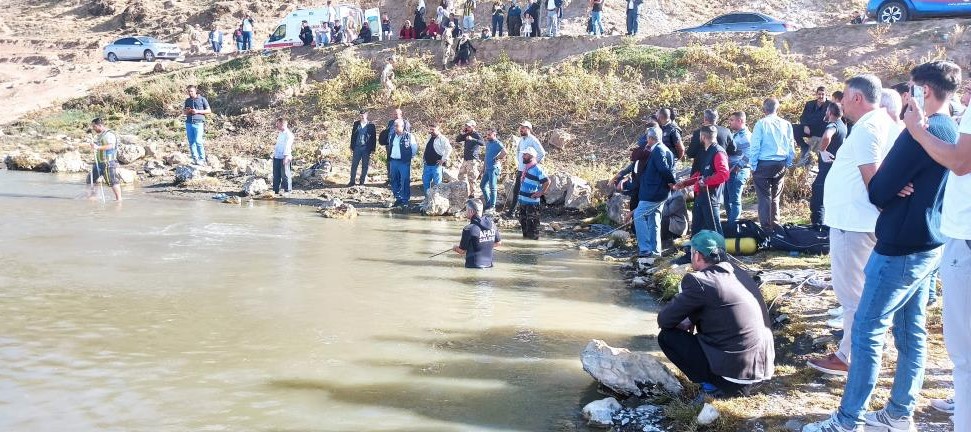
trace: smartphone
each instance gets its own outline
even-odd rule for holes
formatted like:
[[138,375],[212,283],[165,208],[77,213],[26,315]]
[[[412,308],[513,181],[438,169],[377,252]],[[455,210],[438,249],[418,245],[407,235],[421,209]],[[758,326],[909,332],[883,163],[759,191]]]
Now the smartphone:
[[924,86],[913,85],[911,88],[911,96],[914,100],[917,106],[923,111],[924,109],[925,96],[924,91]]

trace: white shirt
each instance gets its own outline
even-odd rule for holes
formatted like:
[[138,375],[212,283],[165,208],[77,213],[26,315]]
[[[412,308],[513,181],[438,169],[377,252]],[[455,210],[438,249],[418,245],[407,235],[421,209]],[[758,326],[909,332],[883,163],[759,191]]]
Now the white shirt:
[[292,152],[294,141],[294,136],[289,129],[285,129],[278,134],[277,141],[275,145],[273,157],[275,159],[284,159],[292,156]]
[[547,5],[547,9],[550,10],[554,10],[556,9],[555,0],[548,0]]
[[337,15],[336,8],[332,7],[324,7],[324,15],[323,20],[329,23],[339,19]]
[[634,9],[634,2],[633,0],[629,0],[628,5],[628,9]]
[[250,20],[245,18],[242,22],[242,31],[247,32],[252,32],[253,30],[253,26]]
[[448,161],[452,150],[449,140],[445,137],[439,133],[438,137],[434,138],[433,147],[436,153],[440,155],[442,161]]
[[[943,202],[941,229],[942,233],[949,238],[963,240],[971,240],[971,173],[960,177],[951,171],[947,180]],[[959,134],[971,136],[971,107],[964,112],[959,127]]]
[[870,202],[868,192],[859,169],[861,165],[874,164],[879,167],[900,131],[898,126],[892,121],[881,107],[864,115],[853,126],[851,134],[846,138],[837,153],[824,185],[824,224],[830,227],[847,231],[865,233],[874,233],[879,210]]
[[521,139],[518,146],[517,157],[517,167],[519,171],[523,171],[524,165],[522,156],[527,148],[532,148],[537,151],[536,161],[541,164],[546,154],[545,150],[538,140],[534,135],[530,134]]
[[390,155],[391,159],[401,159],[401,151],[400,144],[402,136],[397,134],[393,131],[391,133],[395,135],[392,141],[391,149],[391,153]]

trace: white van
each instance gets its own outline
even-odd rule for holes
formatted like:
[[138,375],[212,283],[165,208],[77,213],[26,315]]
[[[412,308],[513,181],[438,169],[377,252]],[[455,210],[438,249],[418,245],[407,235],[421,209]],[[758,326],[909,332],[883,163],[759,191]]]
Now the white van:
[[[270,35],[263,45],[263,49],[275,49],[288,48],[304,45],[299,36],[302,22],[307,21],[315,35],[323,26],[323,21],[328,17],[326,7],[299,9],[288,13],[282,20],[278,26]],[[341,4],[334,7],[343,27],[353,22],[355,28],[360,28],[365,16],[364,11],[358,7],[353,5]],[[330,17],[330,24],[338,18]]]

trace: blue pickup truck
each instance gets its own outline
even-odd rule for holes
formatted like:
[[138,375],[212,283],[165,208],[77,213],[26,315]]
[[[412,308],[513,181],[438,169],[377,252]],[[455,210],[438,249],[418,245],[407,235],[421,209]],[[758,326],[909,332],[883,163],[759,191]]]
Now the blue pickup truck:
[[915,19],[935,17],[971,17],[971,0],[869,0],[867,6],[868,15],[880,23],[893,23]]

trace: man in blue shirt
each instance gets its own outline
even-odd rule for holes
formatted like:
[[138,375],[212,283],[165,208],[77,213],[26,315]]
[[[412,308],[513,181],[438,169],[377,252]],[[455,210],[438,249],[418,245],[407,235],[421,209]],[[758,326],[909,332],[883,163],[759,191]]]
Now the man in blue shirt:
[[530,146],[523,151],[522,158],[523,168],[521,172],[520,186],[518,196],[519,208],[519,219],[524,238],[539,239],[540,226],[539,209],[541,198],[548,190],[551,183],[544,171],[538,164],[537,157],[537,151]]
[[497,138],[497,129],[493,128],[486,133],[486,142],[484,160],[484,167],[480,184],[484,206],[484,212],[494,211],[497,198],[498,179],[501,173],[501,166],[499,162],[505,159],[507,154],[502,143]]
[[631,198],[639,201],[633,215],[639,251],[639,255],[643,257],[660,256],[661,236],[659,228],[661,223],[661,207],[667,199],[673,186],[676,182],[673,172],[675,161],[675,155],[660,141],[664,132],[656,126],[647,130],[647,143],[646,148],[650,153],[645,170],[639,177],[638,196]]
[[779,223],[779,204],[782,192],[786,169],[792,166],[795,155],[795,144],[791,123],[776,115],[780,102],[774,98],[767,98],[763,104],[763,111],[766,116],[757,122],[751,136],[751,144],[748,155],[751,166],[758,199],[758,209],[760,225],[767,231],[772,231]]
[[205,135],[204,127],[205,123],[205,116],[212,113],[209,103],[206,98],[198,94],[198,89],[194,84],[187,87],[188,98],[184,102],[183,114],[186,116],[186,129],[187,139],[193,164],[204,165],[207,163],[204,147]]
[[453,247],[453,251],[465,257],[465,268],[493,268],[493,249],[501,245],[501,239],[499,231],[491,218],[483,215],[483,205],[479,200],[471,199],[466,202],[467,216],[471,222],[463,230],[460,244]]
[[746,126],[746,115],[742,110],[731,114],[729,121],[729,128],[732,132],[732,140],[736,148],[736,153],[729,156],[729,164],[730,176],[725,189],[724,204],[726,209],[728,226],[732,226],[736,223],[741,211],[741,201],[742,191],[751,173],[748,154],[750,146],[751,133]]
[[[941,246],[945,239],[940,230],[942,204],[948,170],[933,160],[908,131],[903,131],[869,183],[869,200],[881,210],[876,227],[877,243],[865,268],[866,280],[854,322],[849,372],[839,409],[828,420],[804,426],[803,432],[830,432],[863,431],[863,424],[885,430],[916,430],[912,418],[916,406],[917,396],[922,387],[927,353],[926,307],[941,257]],[[911,71],[911,86],[922,88],[924,109],[928,113],[927,132],[944,141],[956,144],[958,137],[957,125],[950,116],[947,102],[959,85],[961,69],[951,62],[936,61],[919,65]],[[880,373],[885,335],[891,324],[897,351],[896,369],[889,399],[884,409],[867,413],[866,409]]]
[[389,147],[390,175],[389,181],[395,200],[392,207],[407,206],[410,200],[411,166],[411,161],[413,157],[419,150],[417,142],[412,134],[404,129],[406,124],[402,118],[394,121]]

